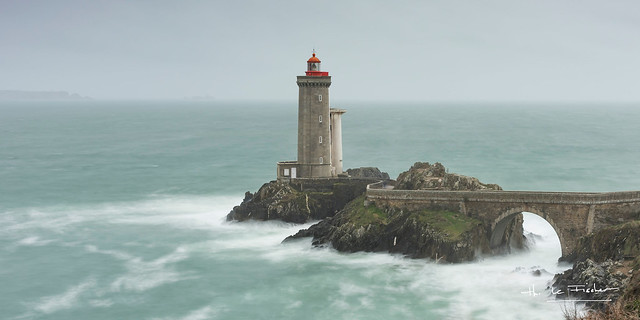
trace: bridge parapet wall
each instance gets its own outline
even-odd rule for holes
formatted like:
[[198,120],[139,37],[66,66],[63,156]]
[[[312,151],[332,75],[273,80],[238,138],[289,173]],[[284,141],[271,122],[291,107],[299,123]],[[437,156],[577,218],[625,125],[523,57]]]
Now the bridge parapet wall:
[[428,201],[452,201],[508,203],[539,204],[579,204],[583,205],[602,204],[627,203],[640,202],[640,191],[600,193],[556,192],[514,191],[452,191],[430,190],[397,190],[377,189],[375,183],[374,186],[370,185],[367,190],[366,196],[368,201],[385,200]]

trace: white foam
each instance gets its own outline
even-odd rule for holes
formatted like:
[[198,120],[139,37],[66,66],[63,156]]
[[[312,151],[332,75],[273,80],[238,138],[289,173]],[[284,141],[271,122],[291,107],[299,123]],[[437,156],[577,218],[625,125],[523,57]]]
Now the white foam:
[[37,311],[47,314],[53,313],[62,310],[71,308],[77,305],[79,297],[86,291],[96,286],[96,283],[94,279],[87,279],[79,284],[71,287],[62,293],[42,298],[39,302],[35,304],[33,308]]
[[[406,259],[402,255],[396,254],[364,252],[346,253],[341,253],[329,246],[315,247],[311,245],[312,240],[311,236],[306,238],[296,239],[283,243],[278,243],[268,250],[265,250],[260,256],[270,261],[275,262],[289,261],[301,259],[319,262],[325,262],[330,261],[338,268],[346,267],[353,268],[361,268],[363,273],[371,272],[376,272],[377,268],[370,267],[401,267],[407,265],[417,265],[424,266],[425,260]],[[296,233],[299,229],[308,228],[307,224],[306,225],[293,226],[287,231],[282,233],[284,237]]]
[[99,222],[121,224],[165,225],[177,228],[210,230],[215,227],[223,227],[225,217],[232,207],[241,201],[241,197],[217,196],[178,196],[168,197],[157,197],[139,201],[106,203],[90,205],[38,207],[14,210],[0,215],[0,232],[22,232],[29,230],[42,229],[62,233],[76,225],[88,222]]
[[172,271],[165,271],[161,270],[159,271],[146,272],[138,271],[129,273],[119,277],[110,284],[111,291],[116,292],[124,290],[128,290],[142,292],[159,286],[165,284],[176,282],[188,278],[182,277],[179,273]]
[[206,306],[204,307],[193,311],[184,317],[179,320],[198,320],[209,319],[214,318],[218,311],[210,306]]
[[27,246],[44,246],[50,243],[56,241],[54,240],[42,240],[37,236],[32,236],[30,237],[24,238],[17,242],[18,245]]
[[286,307],[288,309],[295,309],[301,307],[303,304],[303,302],[299,300],[296,300]]
[[370,292],[370,290],[352,283],[347,283],[343,282],[339,284],[339,291],[340,295],[344,296],[359,295],[366,294]]
[[221,310],[208,305],[190,312],[186,315],[182,317],[175,318],[169,317],[156,318],[152,318],[152,320],[196,320],[215,319]]
[[359,300],[361,307],[365,308],[366,309],[370,309],[374,307],[372,300],[368,297],[360,297]]
[[[561,254],[557,235],[546,221],[536,221],[537,216],[525,216],[525,228],[542,236],[541,240],[530,251],[511,254],[505,256],[487,257],[479,261],[452,265],[433,265],[438,276],[417,274],[416,281],[410,288],[418,295],[425,295],[429,293],[422,288],[436,288],[441,291],[454,293],[445,299],[453,306],[447,309],[454,312],[450,316],[457,318],[491,319],[502,318],[550,319],[559,317],[561,313],[557,305],[547,303],[550,292],[545,290],[554,273],[562,271],[563,267],[556,262]],[[539,268],[546,270],[551,273],[537,277],[533,275],[532,271]],[[529,291],[534,289],[538,295],[530,295]]]
[[330,298],[331,302],[331,307],[336,309],[347,310],[353,309],[352,308],[350,304],[349,304],[345,301],[341,299],[339,299],[335,297],[332,297]]
[[108,255],[113,257],[119,260],[131,260],[135,259],[135,257],[127,253],[121,251],[115,250],[104,250],[100,249],[94,245],[85,245],[84,247],[86,251],[93,253],[98,253]]
[[[128,270],[126,274],[120,276],[110,284],[111,291],[116,292],[123,290],[129,290],[141,292],[166,284],[188,279],[193,279],[193,276],[186,274],[182,274],[174,270],[170,265],[188,258],[188,254],[184,248],[178,247],[174,252],[151,261],[144,261],[137,257],[129,258],[125,264]],[[115,256],[126,258],[128,255],[115,252]]]
[[84,245],[85,250],[92,253],[98,253],[108,255],[123,261],[127,270],[126,274],[121,275],[111,282],[109,287],[112,292],[129,291],[134,291],[141,292],[163,285],[189,279],[193,279],[193,276],[173,270],[173,264],[189,258],[189,250],[182,246],[177,248],[171,253],[160,257],[150,261],[145,261],[141,258],[119,250],[106,250],[100,249],[94,245]]
[[109,307],[113,305],[114,303],[114,302],[108,299],[91,299],[93,300],[89,300],[89,304],[94,307]]

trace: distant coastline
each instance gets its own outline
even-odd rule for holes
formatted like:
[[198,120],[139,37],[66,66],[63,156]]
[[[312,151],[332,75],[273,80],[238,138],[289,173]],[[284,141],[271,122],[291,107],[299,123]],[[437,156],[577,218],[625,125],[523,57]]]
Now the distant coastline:
[[92,98],[88,97],[81,96],[75,93],[70,93],[66,91],[37,91],[15,90],[0,90],[0,101],[6,101],[45,100],[54,100],[58,101],[79,100],[92,100]]

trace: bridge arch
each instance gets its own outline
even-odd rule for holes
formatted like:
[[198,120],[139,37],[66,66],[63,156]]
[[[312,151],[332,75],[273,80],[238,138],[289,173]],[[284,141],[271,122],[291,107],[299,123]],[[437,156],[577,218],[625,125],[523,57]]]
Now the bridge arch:
[[566,245],[562,230],[558,226],[548,214],[539,209],[527,206],[520,206],[518,207],[511,208],[501,213],[491,224],[490,247],[493,249],[501,245],[507,227],[516,216],[518,214],[525,212],[532,213],[542,218],[549,223],[555,232],[559,239],[563,256],[568,254],[569,249]]

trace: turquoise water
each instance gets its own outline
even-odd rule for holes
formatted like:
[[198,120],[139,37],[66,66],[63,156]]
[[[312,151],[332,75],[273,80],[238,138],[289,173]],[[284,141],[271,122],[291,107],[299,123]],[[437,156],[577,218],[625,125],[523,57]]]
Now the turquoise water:
[[[6,319],[321,319],[562,319],[560,305],[546,302],[546,284],[553,276],[532,277],[530,268],[544,268],[552,273],[564,269],[555,262],[560,253],[557,237],[546,223],[528,215],[526,228],[545,237],[530,252],[457,265],[441,265],[384,254],[340,254],[328,248],[312,248],[308,239],[281,245],[280,240],[305,226],[277,223],[224,223],[224,215],[242,200],[243,193],[275,178],[275,162],[296,159],[296,102],[269,103],[179,102],[68,102],[0,103],[0,302],[0,310]],[[510,190],[593,191],[640,190],[640,107],[631,105],[493,105],[369,103],[355,102],[336,106],[349,110],[343,120],[344,163],[346,167],[377,166],[395,176],[416,161],[440,161],[453,172],[475,176],[487,183],[497,183]],[[533,285],[544,294],[533,297],[521,293]]]

